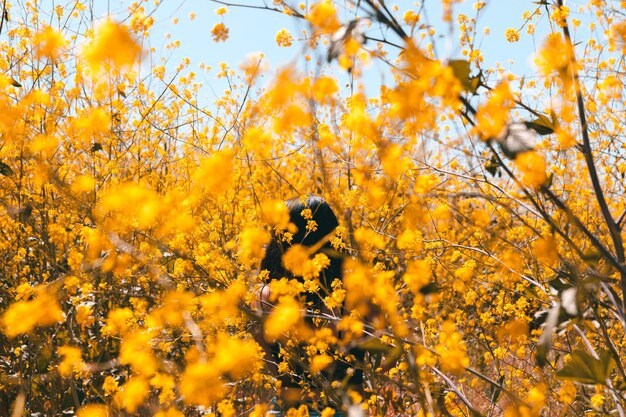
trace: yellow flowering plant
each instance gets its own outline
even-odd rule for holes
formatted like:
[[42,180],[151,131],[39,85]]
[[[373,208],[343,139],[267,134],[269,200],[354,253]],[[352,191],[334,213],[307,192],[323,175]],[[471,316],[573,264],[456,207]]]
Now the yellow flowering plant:
[[[38,1],[3,1],[0,25],[0,409],[14,415],[265,415],[281,388],[281,374],[301,378],[289,415],[321,414],[455,416],[624,415],[626,392],[626,268],[623,227],[626,220],[624,144],[625,2],[590,1],[567,6],[561,1],[529,3],[522,16],[509,16],[503,34],[480,26],[492,0],[464,6],[459,1],[441,1],[436,13],[426,7],[367,0],[354,4],[332,1],[259,3],[255,13],[278,13],[303,25],[297,36],[280,27],[272,28],[268,43],[305,51],[305,61],[319,58],[313,71],[291,64],[270,74],[260,55],[243,62],[239,70],[215,61],[214,76],[229,86],[210,106],[203,100],[206,65],[195,69],[188,58],[153,60],[157,50],[150,46],[161,2],[136,2],[104,17],[92,2],[70,1],[67,8]],[[321,249],[300,245],[285,200],[319,194],[333,209],[340,221]],[[529,42],[537,46],[532,77],[523,77],[485,59],[492,35],[521,47]],[[217,23],[207,29],[206,38],[227,43],[237,24],[237,6],[216,1]],[[280,257],[287,276],[273,276],[258,267],[272,238],[289,248]],[[339,363],[364,376],[361,388],[328,376]],[[308,235],[322,228],[311,207],[300,211]],[[322,281],[332,259],[342,259],[342,276]],[[439,36],[446,38],[453,56],[438,56]],[[380,70],[380,88],[372,88],[370,74]],[[265,308],[259,308],[259,292],[268,291]],[[173,38],[165,50],[185,48]],[[321,299],[319,307],[306,302],[313,296]]]

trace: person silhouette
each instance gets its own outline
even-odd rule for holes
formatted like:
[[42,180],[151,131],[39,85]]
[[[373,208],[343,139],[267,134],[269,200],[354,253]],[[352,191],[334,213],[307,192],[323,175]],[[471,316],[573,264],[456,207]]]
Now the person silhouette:
[[[336,338],[342,337],[336,328],[336,324],[343,314],[343,307],[332,310],[327,307],[323,299],[332,293],[332,285],[335,280],[341,281],[343,276],[343,265],[346,255],[333,247],[330,241],[339,225],[338,219],[328,203],[318,196],[310,196],[305,199],[290,199],[285,203],[289,211],[290,221],[296,228],[289,243],[275,232],[267,247],[265,255],[260,264],[261,271],[267,271],[266,275],[267,279],[260,291],[259,298],[261,310],[270,314],[272,306],[271,296],[268,285],[271,280],[284,278],[304,281],[302,277],[296,276],[284,266],[283,255],[294,245],[298,244],[315,251],[309,254],[311,258],[320,253],[326,254],[329,261],[318,277],[319,285],[316,291],[302,294],[301,300],[306,307],[305,323],[312,329],[330,328]],[[361,364],[365,353],[358,348],[344,349],[343,354],[338,354],[339,346],[333,346],[335,351],[332,364],[319,373],[310,373],[305,364],[306,346],[301,343],[266,342],[265,346],[274,362],[272,370],[281,382],[280,397],[283,408],[293,408],[304,404],[309,407],[309,415],[313,416],[326,407],[330,407],[339,410],[346,405],[345,394],[350,390],[363,394],[363,372],[356,365]],[[288,371],[284,372],[285,367],[275,365],[282,361],[287,361]],[[339,411],[334,415],[339,416],[344,415]],[[286,353],[287,345],[291,351]]]

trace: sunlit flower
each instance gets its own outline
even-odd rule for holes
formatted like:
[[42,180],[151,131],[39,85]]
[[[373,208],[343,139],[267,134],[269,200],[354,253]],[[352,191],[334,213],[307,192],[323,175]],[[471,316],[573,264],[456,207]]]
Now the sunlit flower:
[[278,46],[283,47],[287,47],[291,46],[293,42],[293,38],[289,31],[288,30],[283,28],[276,35],[276,42]]
[[507,41],[513,43],[519,41],[520,35],[519,36],[519,31],[513,28],[507,28],[505,32],[505,37]]
[[223,42],[227,40],[229,35],[229,30],[222,22],[215,24],[211,30],[212,37],[215,42]]
[[36,55],[39,57],[46,57],[52,60],[57,60],[65,47],[67,46],[68,42],[61,33],[49,26],[46,26],[34,36],[33,41]]
[[124,25],[111,20],[107,20],[96,28],[94,35],[94,39],[84,48],[83,55],[92,69],[98,70],[103,63],[119,67],[131,65],[138,61],[142,53],[141,47],[133,37],[128,28]]

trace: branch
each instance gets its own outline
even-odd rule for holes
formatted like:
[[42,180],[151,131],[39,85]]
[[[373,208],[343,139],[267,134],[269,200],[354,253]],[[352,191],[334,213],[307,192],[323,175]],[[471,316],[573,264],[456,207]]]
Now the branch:
[[[262,6],[248,5],[233,3],[228,2],[220,0],[209,0],[215,3],[230,7],[235,7],[253,9],[272,11],[277,13],[286,14],[283,10],[267,6]],[[290,11],[292,16],[300,18],[304,18],[304,16],[296,10],[286,5],[284,6]]]
[[[616,254],[618,264],[617,268],[621,275],[622,301],[622,306],[626,311],[626,271],[624,268],[624,250],[623,243],[618,225],[613,218],[608,207],[600,182],[594,160],[589,136],[583,96],[578,71],[576,67],[576,59],[574,53],[574,49],[568,25],[566,20],[563,26],[563,33],[570,51],[570,61],[572,74],[574,81],[579,117],[581,122],[581,127],[583,139],[583,143],[580,148],[584,157],[597,201],[612,239]],[[558,7],[563,7],[563,0],[557,0]]]

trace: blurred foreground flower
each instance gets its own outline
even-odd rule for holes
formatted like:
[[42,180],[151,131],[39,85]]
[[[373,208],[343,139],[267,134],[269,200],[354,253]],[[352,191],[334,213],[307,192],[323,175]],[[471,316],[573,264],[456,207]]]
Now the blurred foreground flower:
[[32,331],[37,326],[47,326],[59,322],[64,319],[64,315],[58,303],[53,296],[42,290],[35,298],[29,301],[20,301],[11,305],[4,313],[1,320],[6,335],[12,337]]
[[128,27],[124,25],[110,20],[108,20],[96,28],[93,41],[87,45],[83,51],[83,55],[91,69],[96,73],[104,63],[117,67],[128,66],[134,64],[141,56],[142,51],[141,47],[133,37]]

